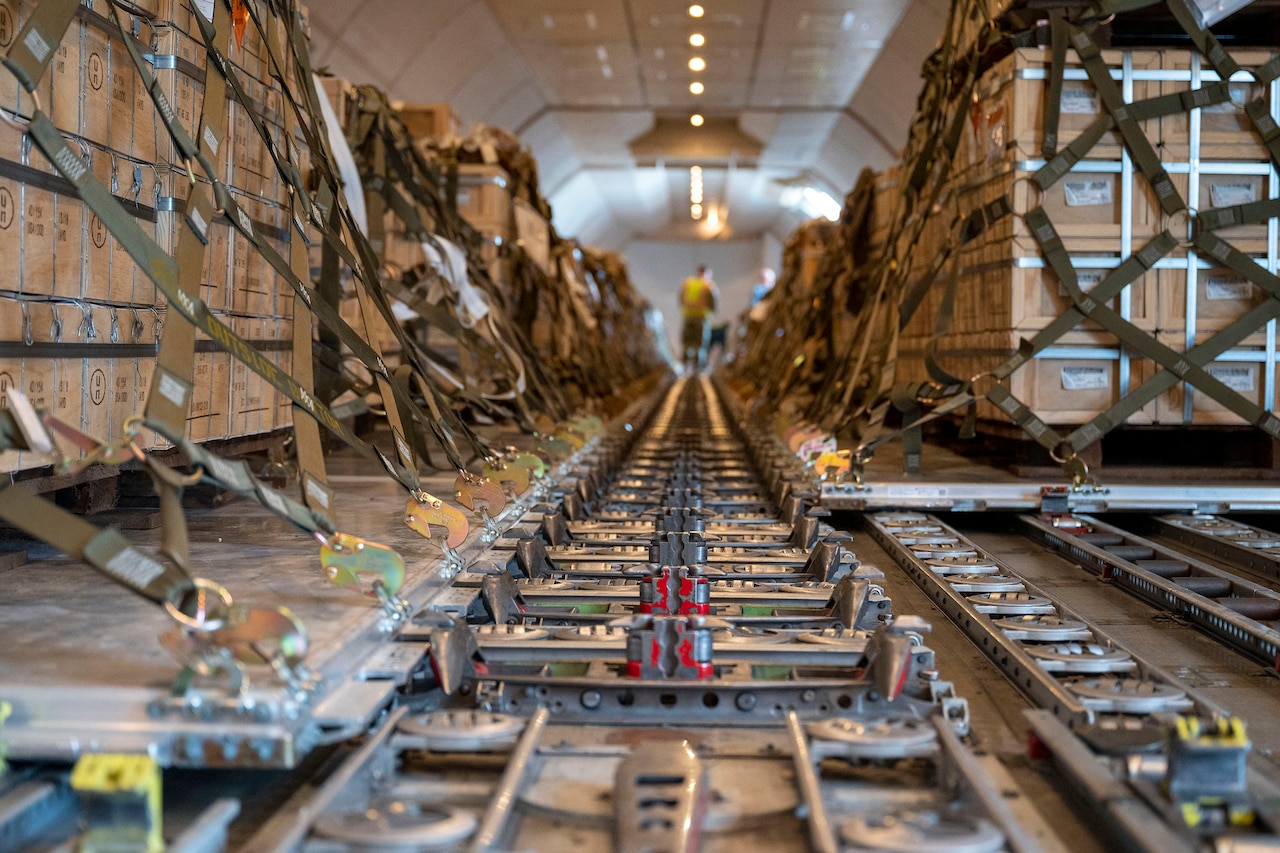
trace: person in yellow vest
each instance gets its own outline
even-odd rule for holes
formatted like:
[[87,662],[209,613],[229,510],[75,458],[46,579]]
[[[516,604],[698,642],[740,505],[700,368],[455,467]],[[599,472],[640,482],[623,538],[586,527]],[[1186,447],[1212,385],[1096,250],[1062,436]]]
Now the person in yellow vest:
[[709,331],[709,320],[716,310],[718,295],[710,269],[704,265],[699,265],[695,275],[685,279],[681,287],[680,304],[683,319],[682,334],[682,348],[686,372],[702,369],[706,365]]

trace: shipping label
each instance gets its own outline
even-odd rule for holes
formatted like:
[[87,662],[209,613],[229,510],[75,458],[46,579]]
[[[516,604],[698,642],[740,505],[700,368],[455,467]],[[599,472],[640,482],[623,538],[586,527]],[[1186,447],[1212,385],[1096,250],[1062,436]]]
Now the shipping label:
[[[1106,270],[1093,270],[1085,269],[1076,271],[1078,287],[1083,291],[1088,292],[1093,288],[1105,277]],[[1065,285],[1059,282],[1058,287],[1059,296],[1065,297],[1069,297],[1069,293]]]
[[1254,202],[1258,200],[1258,187],[1253,181],[1228,181],[1216,182],[1209,183],[1211,205],[1216,208],[1227,207]]
[[1111,180],[1069,180],[1063,182],[1066,205],[1070,207],[1111,205],[1113,201]]
[[1252,296],[1253,288],[1251,283],[1237,275],[1207,275],[1205,281],[1205,299],[1210,300],[1238,300],[1247,299]]
[[1064,390],[1095,390],[1108,388],[1110,384],[1110,371],[1103,367],[1079,366],[1066,366],[1061,368],[1061,385]]
[[1207,373],[1234,391],[1243,393],[1256,391],[1256,367],[1251,365],[1211,365],[1206,368]]
[[1100,112],[1098,102],[1094,93],[1086,89],[1064,88],[1061,93],[1060,110],[1061,114],[1084,114],[1095,115]]

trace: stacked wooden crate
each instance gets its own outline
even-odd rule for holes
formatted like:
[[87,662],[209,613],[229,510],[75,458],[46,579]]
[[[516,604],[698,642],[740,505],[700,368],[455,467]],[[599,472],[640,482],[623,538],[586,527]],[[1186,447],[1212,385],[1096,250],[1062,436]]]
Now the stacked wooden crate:
[[[1035,48],[1018,50],[984,74],[957,153],[947,196],[950,209],[961,217],[1006,194],[1016,215],[1002,219],[955,253],[959,269],[953,317],[936,345],[939,364],[953,374],[965,379],[992,369],[1072,305],[1069,295],[1042,257],[1021,215],[1041,203],[1068,250],[1084,291],[1169,225],[1149,186],[1125,152],[1118,131],[1109,131],[1067,175],[1041,194],[1029,178],[1043,162],[1042,129],[1050,53]],[[1265,150],[1238,104],[1139,123],[1191,208],[1230,206],[1276,195]],[[1010,377],[1010,390],[1049,424],[1078,424],[1089,420],[1150,377],[1157,368],[1093,322],[1083,322]],[[1143,331],[1178,351],[1201,341],[1259,302],[1263,295],[1248,282],[1179,248],[1111,301],[1110,307]],[[1103,57],[1127,102],[1146,99],[1217,80],[1193,52],[1179,49],[1103,51]],[[1275,363],[1274,336],[1268,349],[1263,329],[1208,369],[1224,382],[1267,406],[1275,402],[1261,370]],[[1059,150],[1105,112],[1074,51],[1068,51],[1060,105]],[[1192,392],[1193,404],[1183,412],[1187,391],[1181,384],[1130,416],[1129,423],[1220,423],[1239,422],[1220,405]],[[934,330],[949,268],[938,278],[904,332],[900,350],[899,373],[908,381],[926,379],[922,354]],[[1224,239],[1275,270],[1275,240],[1264,225],[1221,231]],[[1256,51],[1236,56],[1245,66],[1263,63],[1270,56]],[[985,402],[978,407],[981,417],[1004,422],[1006,416]],[[926,227],[923,256],[931,259],[938,250]],[[1256,88],[1241,82],[1238,101],[1256,95]],[[1188,194],[1188,175],[1197,174],[1197,185]]]
[[[1265,89],[1242,74],[1229,83],[1232,102],[1161,119],[1163,157],[1175,183],[1191,208],[1203,210],[1274,198],[1280,194],[1268,152],[1242,106],[1261,95],[1267,97],[1273,116],[1280,113],[1276,87]],[[1158,271],[1157,330],[1161,343],[1180,351],[1199,344],[1266,299],[1262,291],[1236,273],[1200,256],[1178,251],[1188,262]],[[1206,368],[1210,374],[1264,408],[1275,411],[1276,355],[1275,335],[1263,325]],[[1156,400],[1157,423],[1236,424],[1243,422],[1218,402],[1181,383]],[[1217,235],[1274,273],[1278,268],[1275,222],[1218,230]],[[1183,51],[1165,51],[1163,67],[1169,79],[1162,83],[1162,95],[1220,80],[1201,56]],[[1239,49],[1231,54],[1244,68],[1255,67],[1272,59],[1272,51]],[[1189,180],[1190,173],[1199,175],[1193,185]]]
[[[155,362],[155,347],[167,315],[162,297],[102,224],[19,129],[34,103],[10,74],[0,74],[0,108],[18,123],[0,122],[0,256],[6,259],[0,282],[0,385],[19,385],[35,403],[100,440],[120,435],[126,420],[142,410]],[[38,88],[39,104],[82,153],[91,169],[162,248],[173,252],[179,229],[179,207],[191,184],[156,113],[105,0],[85,0]],[[291,334],[292,293],[245,240],[232,235],[225,221],[212,226],[200,294],[215,314],[287,367]],[[291,410],[283,398],[205,339],[198,347],[189,435],[200,441],[266,432],[291,423]],[[189,9],[179,0],[140,2],[130,20],[137,50],[149,59],[180,120],[193,132],[202,107],[205,53]],[[228,100],[228,133],[220,151],[222,175],[257,227],[286,255],[289,232],[285,189],[241,106]],[[279,132],[284,112],[279,87],[270,82],[260,44],[251,26],[241,48],[233,49],[230,57],[274,132]],[[30,0],[0,0],[0,50],[6,50],[36,4]],[[0,455],[0,470],[13,470],[43,464],[38,456]]]

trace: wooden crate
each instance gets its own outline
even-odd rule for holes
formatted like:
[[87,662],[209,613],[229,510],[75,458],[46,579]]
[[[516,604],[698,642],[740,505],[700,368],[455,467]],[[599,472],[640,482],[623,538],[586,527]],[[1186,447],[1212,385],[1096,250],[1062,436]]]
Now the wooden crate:
[[[1188,389],[1185,383],[1180,382],[1157,399],[1156,423],[1165,424],[1240,425],[1246,422],[1216,400],[1197,389]],[[1265,408],[1275,403],[1266,396],[1265,351],[1262,347],[1238,347],[1230,352],[1235,358],[1225,356],[1206,366],[1206,370],[1229,387],[1239,392],[1252,402]],[[1185,339],[1179,334],[1161,334],[1159,338],[1160,342],[1177,351],[1185,351]],[[1184,405],[1188,392],[1192,398],[1192,409],[1190,421],[1185,419]],[[1243,357],[1255,360],[1237,360]]]
[[[1052,59],[1049,51],[1038,48],[1019,48],[986,72],[977,89],[977,99],[964,132],[958,158],[961,168],[980,166],[992,167],[1007,160],[1032,160],[1042,158],[1044,106],[1049,86],[1047,72]],[[1061,100],[1057,147],[1059,151],[1106,112],[1074,49],[1067,50]],[[1132,87],[1132,101],[1153,97],[1161,92],[1157,77],[1162,65],[1159,50],[1103,50],[1102,55],[1123,93],[1126,82]],[[1105,133],[1085,159],[1118,159],[1122,143],[1118,130]],[[1159,139],[1160,121],[1152,120],[1141,124],[1154,143]]]
[[[1265,301],[1265,295],[1260,289],[1231,269],[1218,266],[1194,269],[1195,291],[1195,312],[1191,332],[1196,338],[1222,329],[1251,309]],[[1187,327],[1187,293],[1188,273],[1187,269],[1163,269],[1158,271],[1157,299],[1158,311],[1157,327],[1162,332],[1185,342]],[[1239,342],[1243,345],[1259,346],[1265,344],[1265,330],[1260,328]]]
[[458,168],[456,207],[459,214],[485,237],[496,237],[506,241],[512,239],[513,216],[510,178],[501,166],[486,164],[461,164]]
[[463,136],[462,121],[446,102],[431,104],[404,104],[399,107],[400,117],[413,140],[430,139],[437,140]]
[[[1241,160],[1266,161],[1270,155],[1244,109],[1246,103],[1264,93],[1264,89],[1250,79],[1241,79],[1230,82],[1231,102],[1199,109],[1199,146],[1195,151],[1190,150],[1192,113],[1183,113],[1161,118],[1161,138],[1167,159],[1176,162],[1187,162],[1192,156],[1204,160]],[[1197,87],[1219,80],[1216,71],[1199,53],[1191,50],[1165,49],[1162,61],[1164,71],[1186,76],[1178,80],[1168,80],[1162,83],[1162,94],[1182,93],[1194,87],[1192,77],[1199,77]],[[1270,50],[1249,49],[1228,51],[1243,68],[1251,68],[1268,62],[1274,54]]]

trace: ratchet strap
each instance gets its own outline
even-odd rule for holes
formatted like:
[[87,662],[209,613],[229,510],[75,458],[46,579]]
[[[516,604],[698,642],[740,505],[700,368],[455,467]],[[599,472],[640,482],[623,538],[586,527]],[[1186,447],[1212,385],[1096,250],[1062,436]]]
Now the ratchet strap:
[[[171,435],[185,430],[194,382],[195,326],[186,322],[175,322],[160,339],[156,366],[147,396],[145,417],[166,424]],[[226,106],[225,83],[219,74],[207,74],[201,114],[197,125],[200,144],[194,143],[177,120],[156,78],[150,75],[144,62],[129,39],[124,39],[135,65],[143,75],[143,82],[161,113],[175,145],[189,164],[199,156],[213,163],[225,138]],[[212,191],[209,185],[191,179],[183,204],[175,258],[177,265],[177,286],[187,298],[198,299],[210,228],[214,220]],[[229,33],[229,14],[225,5],[216,3],[214,27],[224,41]],[[120,7],[112,0],[112,7],[119,21]]]

